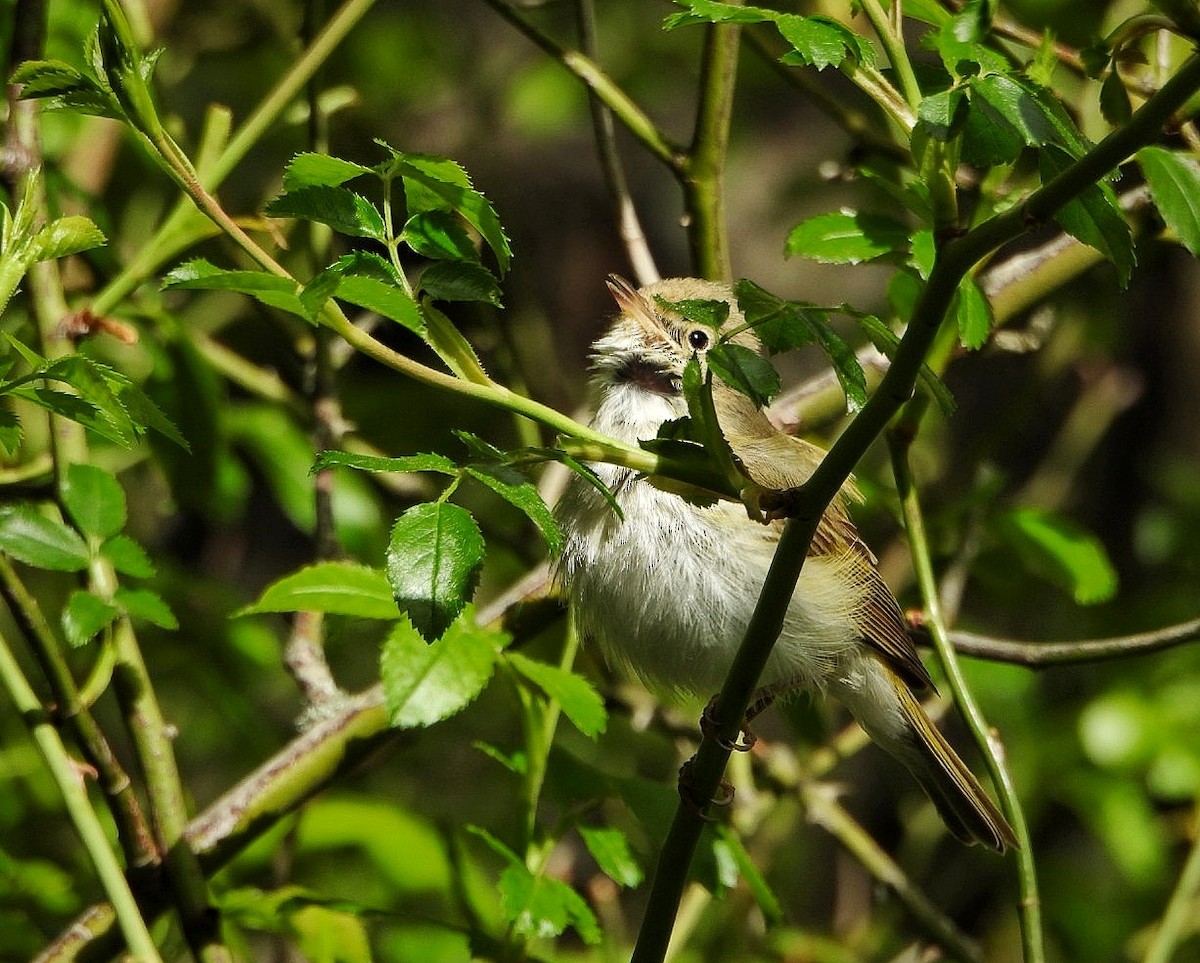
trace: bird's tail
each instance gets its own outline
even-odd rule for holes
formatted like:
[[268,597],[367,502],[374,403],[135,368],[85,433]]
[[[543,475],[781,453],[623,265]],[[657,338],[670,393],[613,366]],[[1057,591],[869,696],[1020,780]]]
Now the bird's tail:
[[[883,693],[876,693],[868,707],[861,698],[843,699],[870,736],[911,771],[933,803],[951,833],[966,844],[980,843],[999,852],[1018,844],[1012,828],[972,773],[928,717],[908,685],[888,667],[872,658],[894,694],[891,700]],[[880,711],[881,701],[892,701],[892,712]],[[885,681],[876,676],[875,683]]]

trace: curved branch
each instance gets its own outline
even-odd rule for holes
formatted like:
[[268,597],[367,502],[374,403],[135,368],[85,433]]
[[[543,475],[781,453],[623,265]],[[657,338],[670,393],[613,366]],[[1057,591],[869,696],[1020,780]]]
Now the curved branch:
[[1200,617],[1189,621],[1155,630],[1115,637],[1074,641],[1043,642],[995,638],[957,630],[949,631],[948,637],[956,651],[972,657],[1034,668],[1039,668],[1051,665],[1074,664],[1137,656],[1157,652],[1200,639]]

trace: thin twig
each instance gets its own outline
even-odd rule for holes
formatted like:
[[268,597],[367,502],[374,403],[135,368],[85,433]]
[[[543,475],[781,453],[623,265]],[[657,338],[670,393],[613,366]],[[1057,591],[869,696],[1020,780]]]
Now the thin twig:
[[[624,246],[634,275],[640,286],[652,283],[660,278],[626,180],[624,169],[616,144],[612,111],[604,104],[596,93],[589,86],[588,94],[599,157],[606,182],[616,210],[618,234]],[[594,0],[576,0],[577,19],[582,52],[592,60],[599,62],[595,19]]]
[[948,638],[956,651],[972,657],[1034,668],[1056,665],[1085,663],[1138,656],[1161,651],[1200,639],[1200,618],[1156,630],[1115,637],[1074,641],[1037,641],[1001,639],[958,630],[949,631]]
[[[1161,920],[1156,928],[1142,963],[1169,963],[1179,943],[1185,936],[1186,927],[1195,920],[1195,899],[1200,890],[1200,832],[1198,832]],[[1200,817],[1200,803],[1195,809],[1195,817]],[[1200,823],[1195,827],[1200,831]]]
[[953,958],[965,963],[982,963],[984,957],[978,946],[967,939],[950,918],[940,911],[925,893],[837,800],[834,788],[828,785],[805,782],[801,786],[801,794],[809,819],[829,832],[867,869],[875,880],[892,891],[919,928]]
[[579,51],[568,49],[542,31],[523,14],[505,0],[485,0],[497,13],[582,82],[612,111],[614,116],[656,157],[677,173],[682,171],[686,153],[665,135],[645,112],[589,57]]

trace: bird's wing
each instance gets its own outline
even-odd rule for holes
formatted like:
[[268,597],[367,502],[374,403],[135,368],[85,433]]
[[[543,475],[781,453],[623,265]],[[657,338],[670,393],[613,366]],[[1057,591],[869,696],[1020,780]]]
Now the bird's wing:
[[[846,499],[857,494],[848,484],[827,508],[820,519],[809,549],[810,557],[834,557],[847,569],[846,576],[857,581],[861,589],[859,607],[853,618],[865,641],[879,652],[907,683],[917,689],[932,687],[933,683],[908,632],[905,618],[897,601],[879,573],[875,556],[861,538],[846,509]],[[823,450],[803,440],[775,432],[763,438],[729,437],[731,446],[754,481],[766,488],[783,489],[799,486],[808,479],[824,454]]]

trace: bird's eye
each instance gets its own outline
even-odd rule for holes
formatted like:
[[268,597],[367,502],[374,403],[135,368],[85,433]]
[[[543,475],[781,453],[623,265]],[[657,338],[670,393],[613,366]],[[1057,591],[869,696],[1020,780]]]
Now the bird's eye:
[[703,350],[708,347],[710,339],[708,333],[701,329],[694,329],[688,333],[687,340],[692,349],[698,351]]

